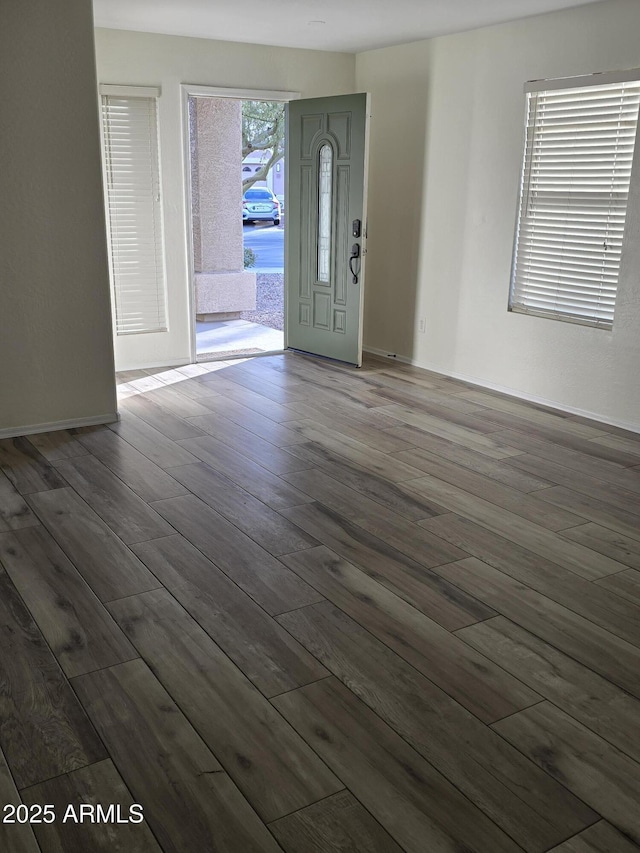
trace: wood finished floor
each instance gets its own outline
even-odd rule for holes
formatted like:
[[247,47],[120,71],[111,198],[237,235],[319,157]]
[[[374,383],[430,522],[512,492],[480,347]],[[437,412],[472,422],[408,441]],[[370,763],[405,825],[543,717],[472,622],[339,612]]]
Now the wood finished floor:
[[[640,436],[486,391],[418,369],[370,357],[359,371],[290,354],[120,375],[121,421],[114,425],[0,440],[0,804],[53,804],[59,817],[53,825],[0,824],[0,850],[10,853],[272,853],[516,853],[631,853],[640,849]],[[82,802],[144,806],[143,824],[62,823],[65,806]]]

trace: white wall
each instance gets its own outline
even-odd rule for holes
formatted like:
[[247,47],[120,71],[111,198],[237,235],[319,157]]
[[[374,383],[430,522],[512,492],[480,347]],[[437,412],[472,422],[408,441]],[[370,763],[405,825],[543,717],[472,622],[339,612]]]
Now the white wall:
[[[629,209],[625,251],[613,332],[506,312],[523,140],[524,81],[640,67],[640,4],[635,0],[611,1],[408,45],[363,53],[357,56],[357,89],[372,91],[372,129],[365,346],[413,359],[417,364],[567,408],[592,413],[601,419],[640,429],[640,150]],[[417,332],[420,317],[426,318],[426,335]]]
[[190,360],[189,315],[190,284],[188,280],[187,225],[184,190],[184,159],[180,83],[220,87],[301,92],[302,98],[353,92],[355,83],[355,56],[346,54],[281,48],[105,29],[96,29],[96,51],[99,82],[108,84],[161,86],[159,109],[161,163],[164,192],[163,202],[169,318],[170,332],[120,338],[117,342],[117,367],[121,369],[140,364],[155,365],[178,363]]
[[100,158],[91,0],[67,0],[63,3],[31,0],[3,3],[0,36],[0,102],[2,106],[2,130],[0,134],[0,424],[0,436],[37,430],[38,425],[113,419],[116,411],[111,328],[111,319]]

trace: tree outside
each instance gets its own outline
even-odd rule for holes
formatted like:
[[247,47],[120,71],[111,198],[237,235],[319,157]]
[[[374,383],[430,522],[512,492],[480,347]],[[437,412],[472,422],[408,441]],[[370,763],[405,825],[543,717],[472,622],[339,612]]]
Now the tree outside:
[[277,102],[253,101],[243,101],[242,108],[242,161],[254,152],[265,151],[265,158],[258,171],[254,172],[243,179],[243,193],[257,182],[266,180],[270,171],[284,156],[285,111],[283,103]]

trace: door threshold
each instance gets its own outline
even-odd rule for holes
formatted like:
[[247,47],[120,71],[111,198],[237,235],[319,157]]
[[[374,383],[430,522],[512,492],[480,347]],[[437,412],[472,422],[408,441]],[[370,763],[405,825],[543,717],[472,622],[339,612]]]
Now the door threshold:
[[285,349],[268,350],[268,351],[247,349],[247,350],[224,351],[212,353],[204,353],[200,355],[196,355],[196,364],[205,364],[210,362],[223,361],[228,361],[285,354]]
[[344,365],[352,367],[359,370],[362,366],[355,363],[334,358],[320,354],[289,347],[286,351],[320,360],[339,365]]

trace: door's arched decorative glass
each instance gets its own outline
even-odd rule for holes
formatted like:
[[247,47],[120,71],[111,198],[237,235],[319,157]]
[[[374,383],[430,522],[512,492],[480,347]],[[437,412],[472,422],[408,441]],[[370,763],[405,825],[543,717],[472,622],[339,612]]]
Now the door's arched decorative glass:
[[328,144],[324,144],[320,149],[318,167],[318,223],[317,246],[317,281],[330,283],[330,276],[331,241],[332,223],[332,186],[333,164],[333,148]]

